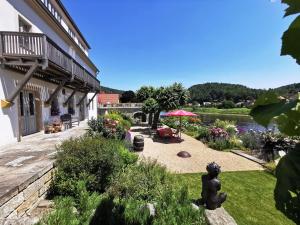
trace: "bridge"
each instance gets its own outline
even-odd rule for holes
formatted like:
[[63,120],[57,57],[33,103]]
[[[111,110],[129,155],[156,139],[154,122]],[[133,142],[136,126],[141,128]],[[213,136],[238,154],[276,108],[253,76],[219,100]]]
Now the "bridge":
[[126,114],[130,116],[134,119],[140,119],[141,122],[147,122],[148,120],[148,115],[142,112],[142,109],[143,103],[120,103],[116,104],[98,104],[98,114],[100,115],[104,115],[110,112],[111,111],[118,111],[122,113]]

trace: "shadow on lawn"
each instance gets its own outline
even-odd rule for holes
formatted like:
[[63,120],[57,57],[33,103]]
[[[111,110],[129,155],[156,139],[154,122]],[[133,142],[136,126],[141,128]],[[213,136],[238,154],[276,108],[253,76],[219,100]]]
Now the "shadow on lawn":
[[[124,214],[125,210],[124,206],[119,204],[114,203],[113,198],[106,198],[102,200],[100,204],[97,208],[91,221],[89,225],[137,225],[141,223],[134,222],[126,221],[125,216]],[[152,224],[152,217],[150,217],[144,221],[145,223],[143,224],[148,225]]]

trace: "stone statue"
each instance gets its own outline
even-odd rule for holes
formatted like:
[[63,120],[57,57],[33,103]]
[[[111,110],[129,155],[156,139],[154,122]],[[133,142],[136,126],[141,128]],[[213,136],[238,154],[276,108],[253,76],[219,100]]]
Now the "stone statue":
[[218,192],[221,188],[221,183],[218,179],[218,176],[221,171],[219,165],[214,162],[213,162],[209,164],[208,164],[206,168],[208,174],[202,175],[202,190],[201,194],[202,200],[201,198],[201,203],[205,205],[207,209],[213,210],[217,208],[221,207],[221,205],[226,199],[227,195],[226,193],[222,193],[218,194]]

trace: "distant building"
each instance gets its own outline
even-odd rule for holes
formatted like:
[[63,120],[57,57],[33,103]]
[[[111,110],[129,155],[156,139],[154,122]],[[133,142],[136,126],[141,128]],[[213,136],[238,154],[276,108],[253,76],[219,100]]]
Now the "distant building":
[[120,95],[118,94],[109,94],[102,92],[98,95],[98,103],[101,104],[116,104],[120,103]]
[[212,106],[212,103],[210,102],[203,102],[203,106]]

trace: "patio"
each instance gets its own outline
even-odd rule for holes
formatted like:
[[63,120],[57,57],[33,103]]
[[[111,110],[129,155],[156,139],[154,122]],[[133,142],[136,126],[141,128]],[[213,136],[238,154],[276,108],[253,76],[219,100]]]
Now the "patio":
[[[155,159],[159,163],[166,166],[169,171],[179,173],[192,173],[205,172],[206,166],[209,163],[214,161],[220,165],[222,171],[239,171],[260,170],[264,169],[258,164],[242,157],[229,152],[218,151],[210,149],[201,142],[187,135],[182,134],[183,141],[177,141],[175,138],[167,139],[158,138],[156,134],[147,127],[131,127],[132,138],[136,135],[143,135],[145,146],[143,151],[138,153],[140,158],[148,158]],[[176,155],[181,151],[186,151],[191,154],[191,158],[181,158]]]
[[13,144],[0,148],[0,206],[9,198],[10,193],[17,188],[26,183],[30,183],[31,179],[49,168],[53,167],[54,157],[56,150],[55,146],[68,138],[80,136],[84,134],[87,128],[87,122],[81,122],[80,125],[59,133],[45,134],[41,132],[33,135],[26,136],[21,142]]

